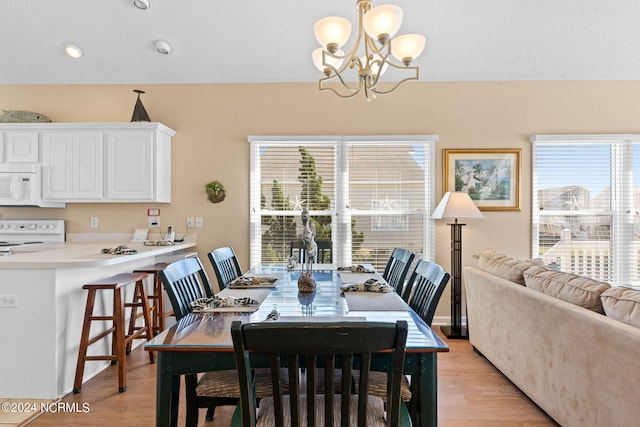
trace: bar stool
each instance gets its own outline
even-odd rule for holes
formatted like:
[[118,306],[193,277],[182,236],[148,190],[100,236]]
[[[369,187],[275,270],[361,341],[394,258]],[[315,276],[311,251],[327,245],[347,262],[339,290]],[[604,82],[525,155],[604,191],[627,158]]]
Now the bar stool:
[[158,272],[166,268],[170,263],[158,263],[133,270],[134,273],[142,272],[153,276],[153,292],[148,295],[148,299],[152,301],[152,305],[149,307],[152,317],[152,325],[155,336],[165,329],[165,318],[172,315],[171,312],[165,312],[165,308],[163,292],[163,287]]
[[[84,285],[83,289],[88,290],[87,302],[86,306],[73,391],[74,394],[81,392],[85,361],[108,360],[113,364],[118,363],[119,392],[126,392],[126,349],[133,339],[151,339],[153,335],[153,330],[150,319],[148,299],[144,289],[144,280],[149,275],[145,273],[123,273],[104,279],[95,281]],[[93,314],[97,291],[106,291],[113,291],[113,310],[112,315],[97,316]],[[87,347],[112,333],[112,355],[101,355],[87,356]],[[137,307],[142,308],[142,316],[144,320],[144,326],[137,327],[125,334],[125,308],[132,308],[131,318],[135,318]],[[94,337],[90,338],[91,321],[112,321],[112,326]],[[124,304],[121,289],[132,283],[136,283],[132,302]],[[153,352],[149,352],[150,363],[155,363],[155,356]]]

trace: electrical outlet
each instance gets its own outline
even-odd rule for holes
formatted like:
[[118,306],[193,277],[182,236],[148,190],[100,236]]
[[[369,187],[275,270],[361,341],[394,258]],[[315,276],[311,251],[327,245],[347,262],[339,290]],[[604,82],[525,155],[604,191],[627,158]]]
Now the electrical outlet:
[[98,228],[98,223],[99,225],[98,218],[99,217],[91,217],[90,220],[90,227],[93,228]]
[[195,220],[195,227],[198,228],[202,228],[203,226],[203,221],[202,217],[196,217]]
[[194,217],[191,216],[186,218],[186,227],[189,228],[193,228],[194,226]]
[[159,228],[160,226],[160,217],[158,216],[149,216],[148,219],[148,226],[151,227],[155,227]]
[[18,299],[17,295],[0,295],[0,308],[17,307],[17,299]]

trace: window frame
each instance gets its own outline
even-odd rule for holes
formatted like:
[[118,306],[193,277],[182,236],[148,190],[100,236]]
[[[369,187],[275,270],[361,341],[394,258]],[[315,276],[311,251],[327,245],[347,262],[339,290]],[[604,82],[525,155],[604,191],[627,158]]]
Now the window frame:
[[[270,211],[260,211],[261,192],[260,147],[267,146],[294,146],[335,145],[335,191],[334,210],[330,212],[324,211],[312,211],[310,215],[332,215],[335,226],[333,236],[333,263],[337,265],[351,265],[351,225],[352,212],[349,207],[349,147],[353,145],[381,145],[406,144],[421,144],[424,148],[423,158],[430,163],[424,167],[424,205],[422,213],[423,222],[422,250],[424,258],[431,259],[435,256],[435,223],[430,217],[435,205],[435,145],[439,138],[437,135],[377,135],[373,136],[305,135],[282,136],[272,135],[249,135],[248,140],[250,147],[250,265],[256,265],[261,262],[262,248],[262,228],[261,217]],[[300,215],[297,210],[293,215]]]
[[548,211],[541,215],[540,211],[539,188],[538,148],[543,146],[579,144],[584,145],[592,144],[609,148],[610,157],[609,168],[609,209],[594,209],[581,214],[595,215],[610,215],[610,235],[609,239],[610,263],[608,274],[608,282],[615,286],[632,284],[637,287],[638,272],[632,273],[633,258],[632,254],[634,243],[633,236],[629,229],[634,225],[625,213],[635,209],[633,205],[633,149],[640,150],[640,134],[568,134],[566,135],[533,135],[529,138],[532,145],[532,212],[531,233],[532,257],[540,257],[540,233],[541,217],[555,215],[574,215],[564,211]]

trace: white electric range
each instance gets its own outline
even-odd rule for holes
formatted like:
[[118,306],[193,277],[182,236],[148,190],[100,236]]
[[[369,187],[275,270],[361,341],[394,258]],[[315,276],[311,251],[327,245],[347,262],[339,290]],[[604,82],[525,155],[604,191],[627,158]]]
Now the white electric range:
[[0,219],[0,255],[11,255],[14,250],[19,250],[23,247],[29,245],[35,245],[65,241],[65,229],[64,220],[16,220]]

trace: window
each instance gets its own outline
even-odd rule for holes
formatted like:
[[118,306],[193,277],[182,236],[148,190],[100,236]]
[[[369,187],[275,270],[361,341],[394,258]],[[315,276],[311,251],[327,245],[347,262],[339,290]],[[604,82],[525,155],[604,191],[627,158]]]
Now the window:
[[617,285],[640,286],[640,135],[537,135],[532,137],[533,180],[532,229],[533,255],[541,257],[547,263],[555,263],[560,270],[588,276]]
[[394,247],[403,247],[413,251],[423,259],[434,259],[434,225],[430,217],[434,201],[434,147],[437,136],[394,136],[390,137],[322,136],[279,137],[267,136],[249,136],[251,159],[250,220],[251,264],[286,261],[302,232],[301,210],[308,206],[316,234],[316,240],[330,247],[329,260],[338,266],[361,262],[371,262],[379,269],[383,268]]

